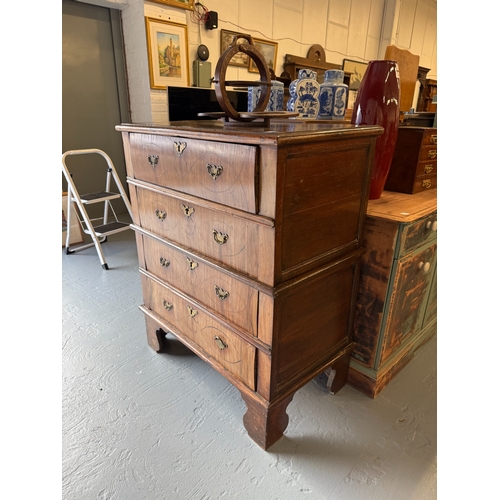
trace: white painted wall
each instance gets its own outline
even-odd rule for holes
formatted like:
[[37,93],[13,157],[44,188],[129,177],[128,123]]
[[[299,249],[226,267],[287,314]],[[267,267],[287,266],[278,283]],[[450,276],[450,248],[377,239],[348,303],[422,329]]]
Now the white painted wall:
[[[220,29],[249,33],[254,37],[268,39],[278,42],[277,75],[281,73],[285,54],[291,54],[305,57],[311,45],[320,44],[325,49],[327,62],[342,64],[344,58],[366,61],[384,58],[386,45],[393,44],[420,56],[420,66],[431,68],[427,77],[437,79],[437,0],[202,0],[203,5],[218,13],[218,30],[207,30],[193,21],[189,11],[141,0],[78,0],[110,7],[112,3],[122,10],[125,49],[129,84],[131,113],[133,122],[165,121],[167,114],[166,91],[150,89],[144,16],[153,17],[188,24],[189,61],[196,59],[196,49],[202,43],[208,47],[213,71],[220,56]],[[230,66],[226,75],[228,79],[242,80],[255,79],[255,74],[248,73],[246,69]]]

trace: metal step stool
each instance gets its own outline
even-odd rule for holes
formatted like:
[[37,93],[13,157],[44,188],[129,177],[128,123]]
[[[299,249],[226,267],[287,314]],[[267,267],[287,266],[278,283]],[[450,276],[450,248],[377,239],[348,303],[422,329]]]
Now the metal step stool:
[[[119,221],[111,204],[111,200],[122,199],[132,221],[132,211],[130,203],[112,162],[110,158],[104,151],[97,149],[84,149],[80,150],[73,150],[65,152],[62,157],[62,169],[68,184],[67,232],[66,243],[66,254],[70,254],[95,245],[103,269],[109,269],[100,244],[105,242],[108,235],[118,233],[130,229],[130,223]],[[74,155],[83,155],[86,154],[99,154],[107,161],[107,169],[105,190],[97,192],[80,195],[66,164],[66,157]],[[81,218],[80,223],[84,232],[92,237],[93,243],[85,244],[70,248],[71,210],[71,203],[75,203]],[[103,217],[96,219],[89,218],[85,205],[103,203]],[[119,193],[111,192],[111,179],[113,179]],[[113,212],[115,220],[108,223],[109,209]],[[102,219],[102,224],[94,226],[93,221]]]

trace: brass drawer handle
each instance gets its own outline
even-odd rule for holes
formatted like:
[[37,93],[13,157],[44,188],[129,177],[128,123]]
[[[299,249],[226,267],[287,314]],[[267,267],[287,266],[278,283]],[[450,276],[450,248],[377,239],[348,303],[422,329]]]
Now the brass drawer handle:
[[432,184],[432,181],[427,179],[422,181],[422,187],[426,189],[427,189],[431,188]]
[[156,217],[161,221],[163,222],[165,219],[167,215],[167,213],[166,212],[162,210],[156,209],[155,212]]
[[433,171],[433,165],[431,164],[429,165],[425,165],[424,168],[424,173],[429,173]]
[[430,138],[430,142],[433,144],[437,145],[437,135],[431,135]]
[[188,206],[184,204],[181,204],[181,208],[185,215],[185,216],[189,218],[194,212],[196,210],[192,207]]
[[150,165],[154,168],[155,168],[158,163],[159,159],[159,155],[149,154],[148,157],[148,161]]
[[168,300],[163,300],[163,306],[167,311],[171,311],[173,307],[173,304],[167,301]]
[[218,346],[220,350],[222,350],[228,347],[228,346],[219,336],[215,336],[214,339],[216,341],[217,345]]
[[160,257],[159,260],[162,267],[166,268],[170,265],[170,261],[163,257]]
[[222,245],[226,243],[228,239],[228,234],[223,233],[214,229],[212,230],[214,239],[219,245]]
[[437,158],[437,150],[430,150],[428,153],[428,157],[429,159],[433,159]]
[[190,269],[191,271],[197,268],[199,264],[193,260],[188,257],[187,258],[188,263],[189,267],[189,271]]
[[189,315],[193,318],[198,314],[198,311],[188,305],[187,307]]
[[223,167],[221,166],[214,165],[210,164],[207,164],[207,171],[214,181],[215,180],[221,175],[223,171]]
[[214,284],[215,293],[220,300],[225,300],[230,295],[228,291],[225,290]]
[[173,146],[178,156],[181,156],[187,146],[187,143],[185,142],[178,141],[174,141]]

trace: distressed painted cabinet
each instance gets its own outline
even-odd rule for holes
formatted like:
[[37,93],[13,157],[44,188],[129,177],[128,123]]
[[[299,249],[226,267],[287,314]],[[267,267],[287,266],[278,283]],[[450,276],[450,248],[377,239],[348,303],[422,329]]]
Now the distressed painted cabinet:
[[270,127],[225,125],[218,121],[198,121],[156,125],[121,125],[116,128],[122,132],[143,289],[143,305],[149,346],[158,351],[168,351],[167,334],[172,334],[223,375],[238,388],[248,408],[243,420],[249,435],[265,450],[281,437],[288,424],[286,408],[299,388],[327,369],[336,370],[328,388],[334,393],[346,383],[352,344],[351,334],[371,167],[376,138],[383,130],[379,127],[357,127],[350,124],[326,124],[295,122],[272,123]]
[[355,346],[350,364],[348,384],[374,398],[397,374],[410,360],[420,347],[435,333],[437,325],[437,214],[436,191],[432,190],[413,195],[385,191],[380,199],[370,201],[368,205],[364,241],[366,252],[362,259],[359,290],[354,327]]

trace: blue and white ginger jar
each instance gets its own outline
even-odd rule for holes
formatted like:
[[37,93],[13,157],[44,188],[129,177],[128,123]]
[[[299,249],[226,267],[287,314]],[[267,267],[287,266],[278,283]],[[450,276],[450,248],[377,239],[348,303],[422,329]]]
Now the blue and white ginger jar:
[[[269,100],[266,106],[265,111],[283,111],[284,101],[284,84],[281,82],[272,79],[272,85]],[[248,95],[247,108],[248,112],[252,112],[255,108],[260,97],[261,93],[261,86],[252,86],[248,88]]]
[[298,112],[300,118],[316,119],[318,115],[320,105],[319,100],[320,85],[317,81],[317,73],[310,69],[304,69],[298,71],[298,79],[291,82],[289,89],[290,93],[290,98],[287,104],[287,111]]
[[343,83],[344,73],[342,70],[326,70],[324,77],[324,83],[320,84],[319,101],[319,108],[318,119],[344,119],[347,104],[348,92],[348,86]]

